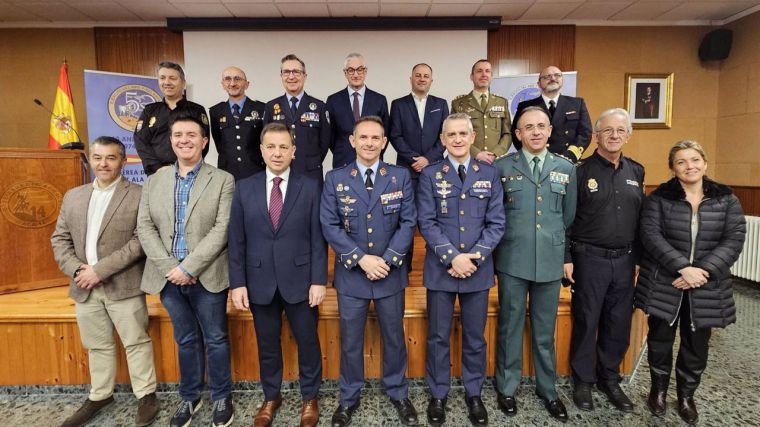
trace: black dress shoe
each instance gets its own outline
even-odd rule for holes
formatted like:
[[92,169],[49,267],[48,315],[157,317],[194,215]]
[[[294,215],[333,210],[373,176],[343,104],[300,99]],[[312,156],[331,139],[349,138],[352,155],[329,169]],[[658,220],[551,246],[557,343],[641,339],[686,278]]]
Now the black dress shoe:
[[652,383],[648,397],[647,401],[647,405],[651,413],[656,416],[662,416],[666,413],[667,401],[667,388],[661,388]]
[[488,425],[488,416],[486,408],[483,403],[480,396],[474,396],[466,398],[466,403],[468,410],[468,417],[473,426],[480,427]]
[[445,421],[446,416],[445,409],[446,403],[446,399],[439,399],[431,398],[427,408],[427,418],[430,425],[434,427],[440,427]]
[[542,400],[546,409],[549,412],[550,416],[563,423],[568,421],[568,416],[567,411],[564,405],[560,399],[550,401],[542,397]]
[[339,405],[333,414],[331,422],[333,427],[344,427],[349,425],[351,421],[353,414],[359,406],[359,400],[354,405],[350,406]]
[[633,412],[634,406],[630,399],[628,397],[623,391],[617,382],[605,383],[601,382],[597,384],[597,388],[606,395],[609,401],[620,411],[628,413]]
[[511,417],[517,415],[517,404],[516,400],[514,396],[506,396],[501,394],[497,392],[497,402],[500,409],[505,415]]
[[687,424],[692,425],[696,424],[698,420],[698,414],[695,403],[692,396],[686,397],[678,397],[678,411],[679,415]]
[[418,417],[417,412],[410,400],[406,398],[402,400],[397,400],[391,399],[392,403],[396,409],[400,420],[402,424],[409,426],[415,426],[418,422]]
[[576,382],[573,394],[573,401],[578,409],[585,411],[591,411],[594,409],[593,402],[591,386],[590,384],[581,382]]

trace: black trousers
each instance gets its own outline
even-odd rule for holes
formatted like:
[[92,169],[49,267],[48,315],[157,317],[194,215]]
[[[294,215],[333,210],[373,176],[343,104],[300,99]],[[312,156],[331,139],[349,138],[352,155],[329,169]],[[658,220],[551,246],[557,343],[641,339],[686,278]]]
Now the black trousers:
[[648,348],[648,360],[653,381],[659,381],[664,387],[668,384],[672,367],[673,355],[673,348],[677,329],[680,329],[680,343],[676,363],[676,373],[677,393],[679,397],[692,397],[697,388],[706,366],[708,355],[708,345],[711,334],[711,328],[698,328],[692,329],[691,324],[689,291],[683,293],[680,311],[672,327],[667,320],[650,316],[648,321],[649,329],[647,338]]
[[574,381],[592,384],[598,382],[619,382],[621,378],[619,374],[619,367],[629,346],[629,339],[633,309],[635,258],[629,250],[601,257],[600,248],[592,253],[591,248],[582,246],[573,248],[574,279],[573,292],[571,304],[573,323],[571,342],[571,366]]

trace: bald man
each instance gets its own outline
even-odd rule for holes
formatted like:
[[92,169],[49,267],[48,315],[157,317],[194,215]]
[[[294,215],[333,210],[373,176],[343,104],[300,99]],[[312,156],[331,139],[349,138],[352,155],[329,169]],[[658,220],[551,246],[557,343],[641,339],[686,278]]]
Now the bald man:
[[246,96],[246,90],[251,86],[244,71],[237,67],[231,66],[224,69],[221,80],[222,87],[228,95],[228,100],[221,102],[210,108],[211,132],[218,154],[218,167],[232,174],[238,180],[245,178],[265,169],[260,149],[260,136],[263,126],[263,119],[265,104],[259,101],[252,100]]
[[[591,141],[592,128],[589,114],[583,98],[561,95],[560,91],[564,82],[563,72],[557,66],[548,66],[540,72],[537,84],[541,91],[541,96],[536,98],[520,102],[516,111],[515,118],[512,124],[512,133],[514,134],[516,124],[523,110],[528,107],[535,106],[543,108],[549,113],[552,130],[547,147],[548,151],[562,156],[575,163],[579,161]],[[522,143],[515,138],[514,143],[517,150],[521,149]]]

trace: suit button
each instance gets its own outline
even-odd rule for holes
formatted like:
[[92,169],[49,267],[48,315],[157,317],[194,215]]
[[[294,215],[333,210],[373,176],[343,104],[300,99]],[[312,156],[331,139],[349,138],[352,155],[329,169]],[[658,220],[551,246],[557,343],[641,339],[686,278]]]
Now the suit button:
[[397,256],[393,256],[392,260],[395,262],[399,261],[398,260],[398,257]]
[[373,242],[368,242],[368,247],[371,248],[375,245],[374,244]]
[[463,227],[458,228],[460,229],[460,232],[464,232],[465,230],[465,228]]
[[373,232],[373,228],[369,227],[371,228],[367,228],[369,229],[367,230],[369,234],[372,234]]
[[480,257],[481,256],[481,252],[479,251],[478,250],[475,254]]
[[541,183],[537,184],[537,188],[541,188],[541,184],[539,184]]
[[449,254],[453,254],[453,250],[452,249],[448,249],[447,252]]
[[399,267],[400,266],[403,264],[403,260],[399,260],[398,263]]
[[366,216],[367,219],[371,219],[372,218],[372,214],[370,213],[369,212]]
[[446,256],[445,254],[440,257],[444,260],[448,259],[447,258],[447,254]]
[[541,229],[541,224],[537,224],[536,227],[537,229]]
[[350,259],[346,261],[346,263],[347,265],[351,265],[352,263],[352,259],[351,261]]
[[236,129],[240,129],[240,126],[238,125],[235,126]]
[[358,255],[357,254],[353,254],[352,258],[355,259],[359,258],[358,257]]
[[241,139],[241,136],[240,135],[236,135],[236,139],[239,139],[237,140]]
[[464,249],[465,248],[465,244],[464,243],[460,243],[460,249]]
[[237,150],[241,150],[241,146],[237,146]]
[[464,200],[466,197],[466,195],[465,194],[461,194],[460,198]]
[[293,124],[292,123],[291,128],[295,129],[295,124]]
[[480,199],[484,199],[484,195],[481,194],[479,197]]
[[465,214],[466,213],[462,210],[460,210],[459,213],[460,216],[464,216]]
[[486,129],[489,127],[486,125],[484,125],[484,128]]
[[[568,134],[570,132],[567,130],[565,130],[565,134]],[[566,145],[567,145],[567,144],[566,143]]]
[[237,159],[238,162],[241,162],[242,160],[239,156]]
[[542,196],[537,196],[537,201],[540,202],[543,200]]
[[538,216],[541,216],[542,215],[542,211],[540,210],[538,210],[537,213]]

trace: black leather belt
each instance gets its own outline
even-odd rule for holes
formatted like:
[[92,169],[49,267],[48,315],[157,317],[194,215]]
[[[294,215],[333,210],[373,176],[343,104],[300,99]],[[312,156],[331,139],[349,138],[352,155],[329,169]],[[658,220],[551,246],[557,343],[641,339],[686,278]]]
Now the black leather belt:
[[606,258],[618,258],[632,253],[632,245],[628,245],[624,247],[612,249],[604,248],[581,242],[571,241],[571,249],[587,253],[596,256]]

